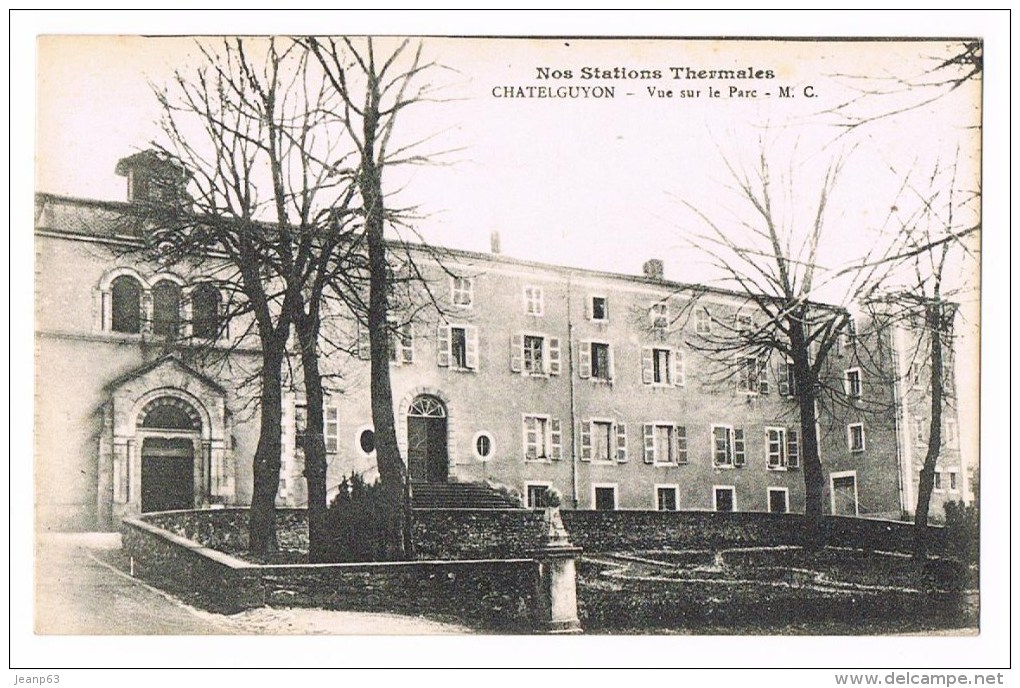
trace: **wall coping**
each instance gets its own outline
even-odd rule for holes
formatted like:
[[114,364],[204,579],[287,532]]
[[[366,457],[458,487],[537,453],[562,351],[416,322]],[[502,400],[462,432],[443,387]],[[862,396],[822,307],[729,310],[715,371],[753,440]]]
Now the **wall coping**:
[[348,562],[292,564],[257,564],[245,561],[219,551],[209,548],[189,539],[135,518],[124,518],[122,524],[140,530],[235,570],[245,570],[269,573],[279,573],[331,569],[353,571],[360,570],[395,570],[403,568],[421,567],[466,568],[496,564],[530,564],[536,562],[534,558],[481,559],[386,561],[388,562]]

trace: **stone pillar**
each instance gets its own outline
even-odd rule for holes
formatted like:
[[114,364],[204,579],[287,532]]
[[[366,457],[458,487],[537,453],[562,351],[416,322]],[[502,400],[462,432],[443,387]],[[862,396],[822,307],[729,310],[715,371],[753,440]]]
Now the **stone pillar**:
[[535,599],[533,613],[537,632],[548,633],[581,633],[581,628],[577,613],[576,576],[576,562],[582,550],[570,542],[559,512],[559,500],[554,498],[548,502],[555,505],[546,508],[544,518],[544,532],[539,546],[530,552],[536,561]]

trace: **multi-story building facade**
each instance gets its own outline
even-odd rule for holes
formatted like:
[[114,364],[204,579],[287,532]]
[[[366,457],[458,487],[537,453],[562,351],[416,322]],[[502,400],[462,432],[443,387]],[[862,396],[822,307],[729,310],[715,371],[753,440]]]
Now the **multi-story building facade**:
[[[416,254],[435,303],[406,322],[397,308],[391,355],[393,400],[400,446],[413,483],[486,481],[518,491],[526,504],[537,507],[547,486],[561,491],[566,506],[581,509],[683,509],[776,512],[804,509],[795,382],[778,356],[741,362],[723,376],[697,344],[722,322],[746,316],[746,296],[664,280],[661,261],[649,260],[642,275],[632,276],[521,261],[500,254],[445,250],[442,267],[425,250]],[[36,219],[36,441],[38,522],[46,528],[109,528],[121,517],[146,511],[249,503],[258,423],[251,380],[260,357],[245,321],[219,326],[227,296],[211,286],[200,263],[184,274],[148,266],[126,247],[116,220],[124,204],[38,195]],[[863,338],[832,355],[833,374],[846,381],[845,402],[819,411],[821,454],[833,513],[897,517],[910,510],[910,452],[901,384],[867,376],[855,353]],[[373,480],[375,463],[366,359],[336,354],[325,361],[331,380],[325,420],[329,489],[354,472]],[[300,388],[285,393],[280,505],[303,506],[306,501],[298,437],[305,414]],[[963,479],[958,451],[942,467],[942,497],[951,498]],[[342,334],[358,341],[355,326]]]

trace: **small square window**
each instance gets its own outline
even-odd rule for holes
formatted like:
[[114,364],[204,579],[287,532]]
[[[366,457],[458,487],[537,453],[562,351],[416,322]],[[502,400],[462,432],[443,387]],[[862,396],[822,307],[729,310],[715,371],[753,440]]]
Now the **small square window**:
[[656,489],[656,508],[660,511],[676,511],[678,508],[678,501],[677,496],[678,488],[674,486],[658,486]]
[[544,297],[542,288],[535,286],[527,286],[524,288],[525,310],[526,314],[531,315],[540,316],[544,314]]
[[857,423],[848,425],[848,442],[849,450],[854,453],[863,452],[865,449],[864,425],[860,423]]
[[718,512],[732,512],[736,510],[735,503],[735,491],[733,487],[723,486],[714,488],[714,510]]
[[768,488],[768,511],[771,513],[787,513],[789,510],[789,491],[785,488]]
[[650,308],[649,315],[652,327],[656,330],[665,330],[669,324],[669,315],[668,304],[664,303],[656,303]]
[[616,486],[594,486],[594,494],[595,510],[602,511],[616,510]]
[[470,307],[473,303],[473,279],[465,277],[453,277],[451,287],[451,299],[454,306],[465,307]]
[[549,486],[545,484],[532,484],[530,483],[526,485],[527,492],[526,496],[527,502],[528,509],[544,509],[547,505],[546,494]]
[[609,319],[607,298],[602,296],[593,296],[591,299],[591,319],[595,321],[605,321]]

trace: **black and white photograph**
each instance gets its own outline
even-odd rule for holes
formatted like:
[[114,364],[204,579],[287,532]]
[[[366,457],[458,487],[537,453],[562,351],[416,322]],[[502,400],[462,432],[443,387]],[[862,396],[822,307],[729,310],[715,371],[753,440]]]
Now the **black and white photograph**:
[[[159,648],[273,635],[284,648],[310,643],[482,642],[486,653],[543,638],[546,651],[515,666],[572,666],[576,660],[551,648],[587,647],[584,666],[767,667],[988,667],[1004,650],[942,652],[937,647],[976,647],[1001,631],[1009,589],[986,584],[989,550],[1009,551],[1008,528],[990,529],[984,501],[1008,508],[1008,467],[981,461],[982,273],[988,250],[983,222],[985,133],[985,35],[959,31],[798,35],[695,35],[678,23],[648,35],[576,32],[351,31],[340,21],[298,29],[159,31],[151,16],[148,31],[36,35],[32,254],[31,433],[22,508],[10,520],[31,530],[27,630],[36,651],[87,641],[106,666],[298,666],[297,655],[168,657]],[[109,658],[108,642],[141,635],[155,657]],[[606,635],[637,655],[608,657],[589,644]],[[459,666],[470,659],[417,657],[418,665]],[[840,652],[882,638],[885,651]],[[725,645],[755,649],[727,660]]]

